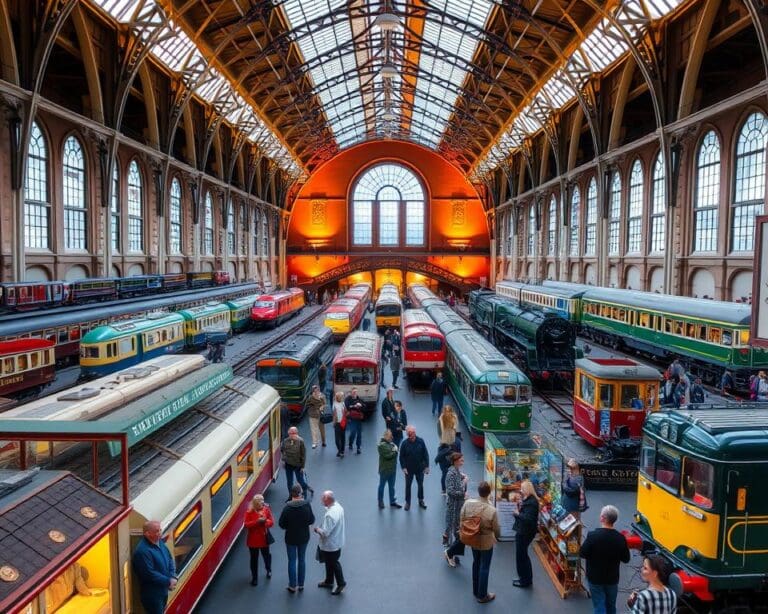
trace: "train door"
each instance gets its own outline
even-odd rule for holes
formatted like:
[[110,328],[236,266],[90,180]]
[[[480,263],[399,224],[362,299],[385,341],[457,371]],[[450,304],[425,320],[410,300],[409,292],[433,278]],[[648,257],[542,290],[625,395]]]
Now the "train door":
[[277,476],[280,465],[281,456],[280,455],[280,450],[282,431],[280,408],[279,402],[271,410],[269,421],[270,445],[270,455],[272,459],[272,477],[273,482]]
[[758,476],[764,475],[766,468],[754,465],[750,468],[742,468],[728,471],[724,499],[723,519],[721,523],[722,537],[722,559],[730,569],[737,569],[746,572],[764,572],[768,563],[768,512],[764,488],[758,487]]

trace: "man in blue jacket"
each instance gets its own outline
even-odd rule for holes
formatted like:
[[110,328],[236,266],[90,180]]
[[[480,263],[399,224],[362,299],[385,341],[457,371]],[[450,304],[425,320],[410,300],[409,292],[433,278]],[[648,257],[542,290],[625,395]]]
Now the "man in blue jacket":
[[418,488],[417,493],[420,507],[425,510],[427,507],[424,501],[424,494],[423,483],[424,475],[429,473],[429,457],[424,440],[416,435],[416,428],[409,424],[406,429],[407,437],[400,446],[399,462],[405,476],[405,496],[406,502],[404,508],[407,512],[410,508],[412,481],[415,477]]
[[439,414],[442,410],[446,389],[446,385],[441,372],[438,372],[431,385],[432,415],[434,416]]
[[143,527],[143,537],[134,552],[132,558],[133,571],[139,580],[140,600],[147,614],[163,614],[167,603],[169,591],[175,587],[177,580],[174,560],[165,544],[161,539],[161,529],[159,521],[147,521]]

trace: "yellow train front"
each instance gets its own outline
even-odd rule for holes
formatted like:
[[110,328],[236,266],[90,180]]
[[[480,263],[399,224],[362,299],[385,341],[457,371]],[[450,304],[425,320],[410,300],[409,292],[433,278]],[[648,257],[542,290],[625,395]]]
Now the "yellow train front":
[[675,568],[670,584],[697,611],[721,612],[729,608],[748,607],[768,603],[768,492],[763,484],[768,471],[768,412],[767,408],[747,407],[742,409],[676,410],[649,414],[645,423],[638,482],[637,509],[632,527],[642,541],[643,551],[659,551]]
[[375,306],[375,316],[377,331],[382,332],[388,328],[399,328],[401,323],[402,305],[400,294],[398,288],[393,284],[384,284],[381,288]]

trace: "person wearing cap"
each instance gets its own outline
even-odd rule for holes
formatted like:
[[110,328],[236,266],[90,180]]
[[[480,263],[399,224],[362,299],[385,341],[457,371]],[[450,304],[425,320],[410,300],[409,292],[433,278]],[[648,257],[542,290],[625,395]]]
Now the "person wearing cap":
[[326,447],[325,426],[320,420],[320,416],[325,409],[327,404],[325,396],[318,385],[313,385],[310,397],[307,402],[307,411],[309,419],[312,441],[312,448],[315,449],[322,441],[322,447]]

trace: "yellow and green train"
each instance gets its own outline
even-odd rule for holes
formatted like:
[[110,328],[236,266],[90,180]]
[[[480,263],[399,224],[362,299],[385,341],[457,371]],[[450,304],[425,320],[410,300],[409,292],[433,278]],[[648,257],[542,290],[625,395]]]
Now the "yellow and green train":
[[647,552],[658,552],[668,559],[675,569],[671,577],[671,586],[694,611],[714,612],[733,611],[751,612],[754,606],[768,604],[768,493],[764,485],[768,469],[768,407],[748,407],[741,409],[676,410],[649,414],[645,421],[637,491],[637,509],[632,527],[642,543],[629,543]]

